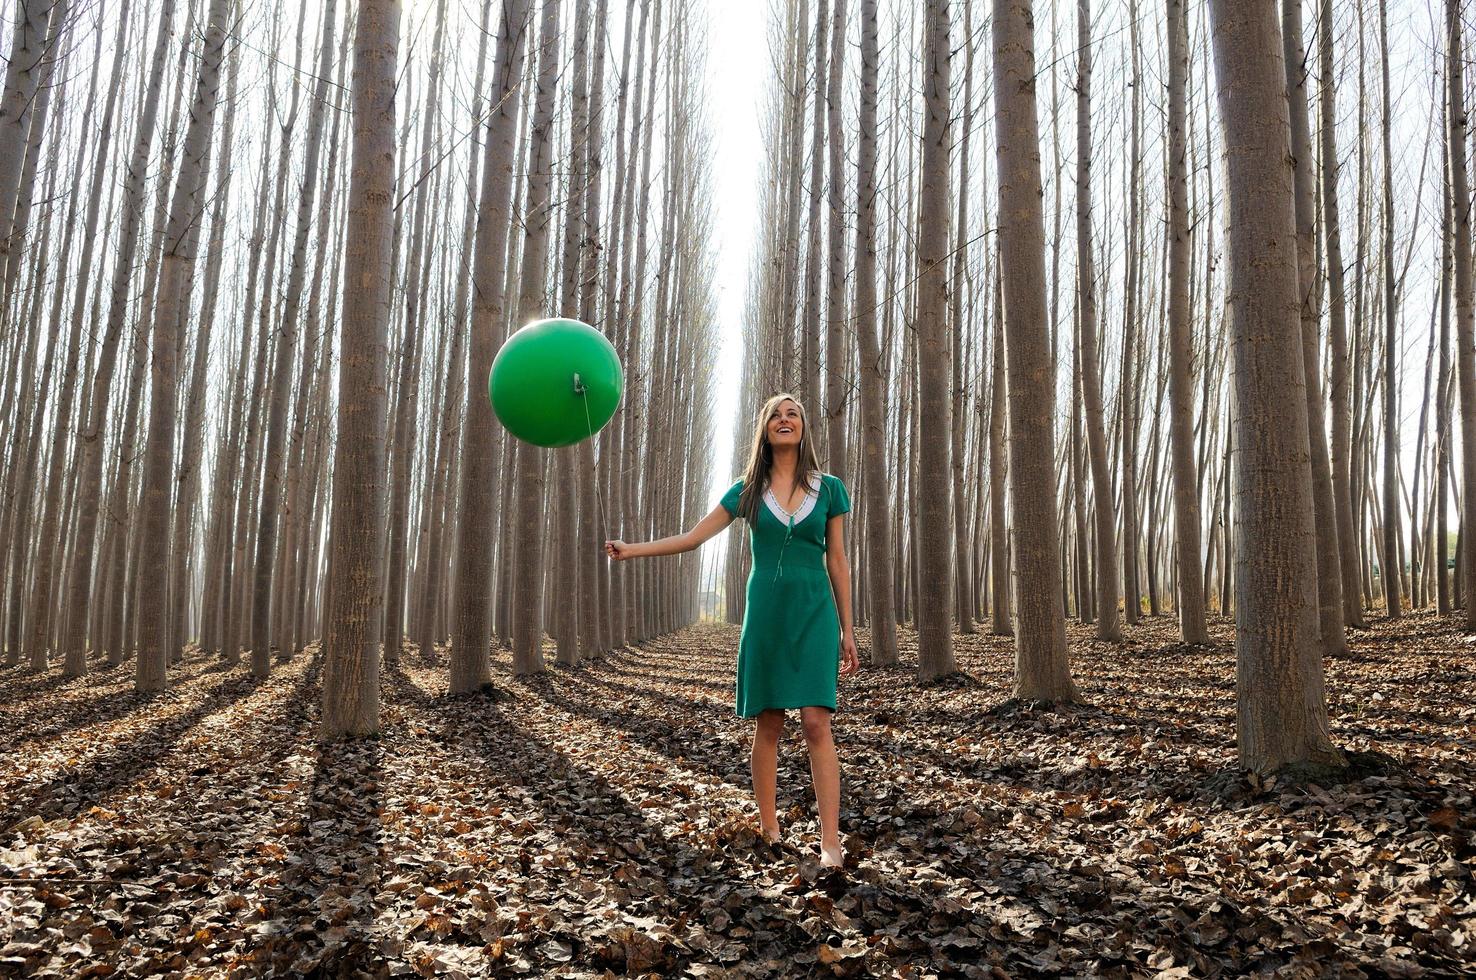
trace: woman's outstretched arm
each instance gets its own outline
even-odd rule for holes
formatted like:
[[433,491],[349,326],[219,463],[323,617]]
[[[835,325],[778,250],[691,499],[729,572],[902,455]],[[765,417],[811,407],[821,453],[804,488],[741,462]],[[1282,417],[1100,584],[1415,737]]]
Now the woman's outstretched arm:
[[691,529],[684,533],[646,542],[627,543],[619,540],[606,540],[605,545],[606,554],[612,559],[621,560],[637,557],[651,557],[676,554],[694,550],[730,524],[733,518],[723,506],[718,505]]

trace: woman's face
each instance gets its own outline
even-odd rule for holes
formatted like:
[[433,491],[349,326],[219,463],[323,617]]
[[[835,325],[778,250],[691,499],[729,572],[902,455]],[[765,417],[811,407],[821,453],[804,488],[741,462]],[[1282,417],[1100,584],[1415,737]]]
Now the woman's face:
[[785,399],[774,410],[767,422],[767,437],[770,444],[775,447],[786,446],[798,447],[803,433],[803,421],[799,406],[793,400]]

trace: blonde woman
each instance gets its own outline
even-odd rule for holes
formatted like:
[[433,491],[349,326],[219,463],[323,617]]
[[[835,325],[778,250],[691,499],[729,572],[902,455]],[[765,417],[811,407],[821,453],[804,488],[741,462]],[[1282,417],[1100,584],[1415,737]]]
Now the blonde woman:
[[753,787],[763,833],[773,842],[781,836],[776,810],[777,749],[788,709],[798,709],[808,750],[821,825],[821,862],[828,867],[844,864],[838,825],[840,787],[838,763],[831,732],[831,717],[836,709],[837,679],[859,669],[853,631],[849,566],[844,547],[844,515],[851,509],[847,490],[838,478],[820,471],[802,404],[792,394],[779,393],[766,401],[758,417],[746,471],[725,493],[719,505],[688,532],[648,542],[606,541],[606,553],[615,560],[674,554],[693,550],[741,516],[749,523],[752,560],[738,657],[736,691],[736,714],[757,719],[751,754]]

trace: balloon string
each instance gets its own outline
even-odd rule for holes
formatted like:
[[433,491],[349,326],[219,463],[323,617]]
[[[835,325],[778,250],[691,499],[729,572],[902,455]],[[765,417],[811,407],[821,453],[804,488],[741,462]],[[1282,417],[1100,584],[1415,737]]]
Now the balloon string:
[[[607,535],[609,532],[609,524],[605,512],[602,489],[592,454],[591,479],[594,485],[601,525]],[[576,391],[581,395],[587,422],[588,437],[592,442],[593,436],[593,428],[588,406],[587,387],[580,382],[577,375],[575,375]]]

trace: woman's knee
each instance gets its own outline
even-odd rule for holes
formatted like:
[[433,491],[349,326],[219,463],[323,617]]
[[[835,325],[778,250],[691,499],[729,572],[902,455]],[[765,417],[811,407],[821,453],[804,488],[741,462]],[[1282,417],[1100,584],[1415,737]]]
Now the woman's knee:
[[776,741],[781,736],[785,721],[784,712],[779,709],[766,709],[758,714],[756,718],[756,733],[758,737],[768,740]]
[[802,710],[801,719],[803,733],[807,743],[814,744],[823,742],[831,737],[831,714],[827,709],[819,707],[808,707]]

